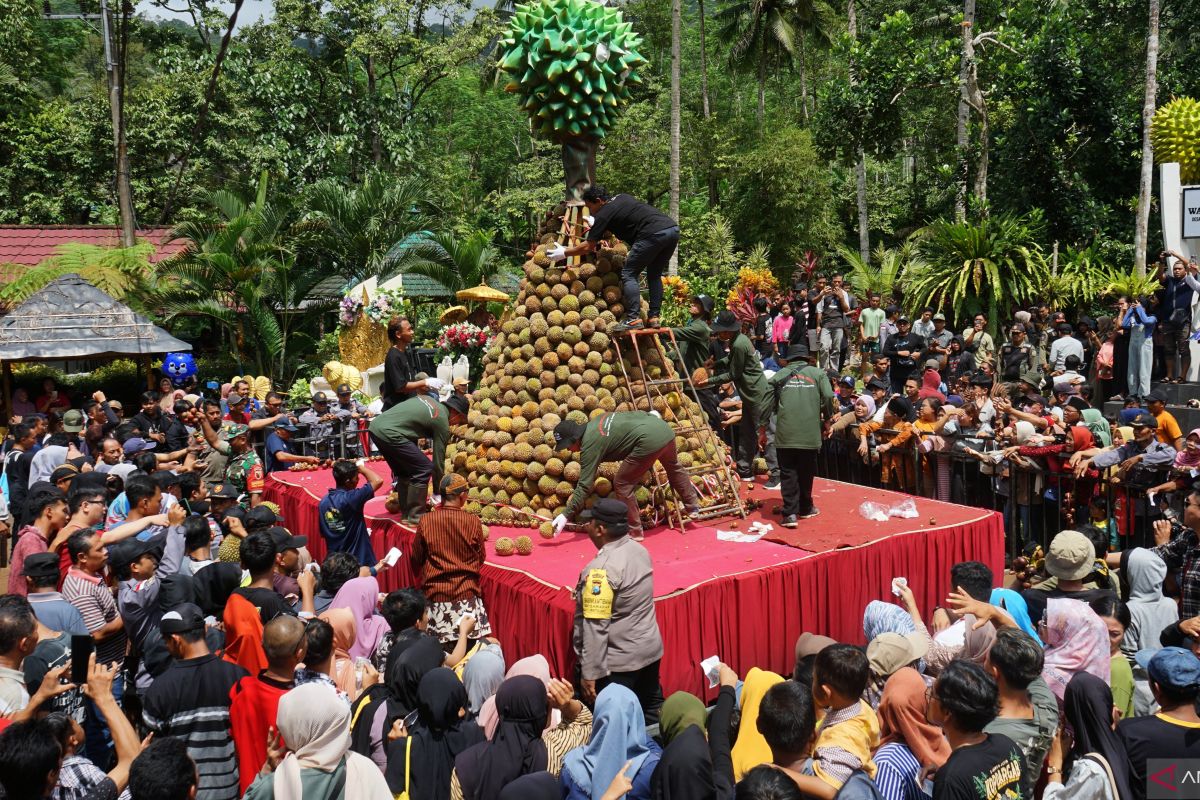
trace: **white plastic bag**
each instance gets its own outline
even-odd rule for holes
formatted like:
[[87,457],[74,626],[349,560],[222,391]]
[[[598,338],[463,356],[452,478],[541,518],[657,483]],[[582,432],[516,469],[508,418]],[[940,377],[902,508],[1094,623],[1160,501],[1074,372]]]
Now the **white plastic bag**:
[[866,519],[879,522],[887,521],[889,517],[889,510],[886,506],[870,501],[861,503],[858,509],[859,514]]
[[919,515],[914,501],[912,497],[907,497],[902,501],[890,507],[888,511],[889,516],[908,519],[909,518],[915,518]]

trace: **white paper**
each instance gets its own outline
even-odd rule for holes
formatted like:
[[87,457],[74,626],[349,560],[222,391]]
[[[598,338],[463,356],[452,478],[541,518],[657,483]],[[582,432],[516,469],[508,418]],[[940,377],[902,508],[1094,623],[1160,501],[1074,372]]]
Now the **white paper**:
[[718,530],[716,532],[717,540],[741,543],[757,542],[767,532],[759,530],[752,532]]
[[904,577],[897,577],[892,580],[891,589],[893,596],[900,597],[902,589],[908,586],[907,579]]
[[385,557],[384,560],[389,567],[394,567],[402,554],[400,550],[396,547],[392,547]]
[[719,671],[720,659],[716,654],[700,662],[700,666],[704,674],[709,680],[709,688],[713,688],[717,686],[719,682]]

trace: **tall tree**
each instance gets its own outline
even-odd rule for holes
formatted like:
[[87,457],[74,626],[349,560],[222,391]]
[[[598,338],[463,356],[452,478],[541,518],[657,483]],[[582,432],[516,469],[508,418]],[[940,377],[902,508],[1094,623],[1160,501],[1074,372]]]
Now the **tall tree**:
[[[864,261],[869,261],[870,255],[869,215],[866,182],[865,148],[860,137],[856,145],[855,157],[856,201],[858,222],[859,256]],[[855,0],[848,0],[847,11],[849,36],[853,42],[857,42],[857,12]],[[850,78],[852,86],[857,84],[856,65],[852,62],[850,66]]]
[[976,0],[964,0],[963,18],[961,24],[962,47],[960,56],[959,79],[959,95],[956,130],[957,184],[955,198],[955,217],[958,222],[962,222],[966,219],[970,148],[969,131],[971,102],[970,93],[971,73],[974,67],[974,35],[973,30],[976,14]]
[[[670,134],[669,183],[669,214],[673,220],[679,220],[680,184],[681,110],[680,64],[681,56],[682,18],[682,0],[671,0],[671,45]],[[678,273],[678,253],[676,248],[669,261],[669,274],[674,275]]]
[[1145,81],[1142,114],[1142,147],[1140,181],[1134,244],[1135,270],[1140,277],[1146,275],[1148,230],[1153,174],[1153,155],[1150,138],[1151,123],[1155,111],[1157,88],[1157,65],[1159,45],[1160,11],[1160,0],[1149,0],[1149,19],[1146,49]]
[[751,67],[755,70],[758,90],[756,116],[758,127],[761,133],[765,119],[765,90],[768,67],[771,61],[792,57],[795,52],[794,6],[790,0],[733,0],[717,12],[716,17],[724,23],[718,34],[719,38],[731,43],[729,58],[732,64],[743,67]]

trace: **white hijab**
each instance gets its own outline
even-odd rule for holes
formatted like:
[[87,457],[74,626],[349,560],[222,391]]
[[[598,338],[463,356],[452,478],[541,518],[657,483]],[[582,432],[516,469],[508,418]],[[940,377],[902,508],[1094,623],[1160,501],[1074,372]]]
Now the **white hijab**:
[[343,796],[355,800],[392,800],[393,796],[381,771],[370,759],[350,751],[350,709],[338,696],[334,688],[318,683],[308,683],[291,690],[280,698],[277,715],[277,728],[290,751],[274,773],[274,795],[277,800],[305,800],[300,771],[308,768],[332,773],[345,758],[346,780]]

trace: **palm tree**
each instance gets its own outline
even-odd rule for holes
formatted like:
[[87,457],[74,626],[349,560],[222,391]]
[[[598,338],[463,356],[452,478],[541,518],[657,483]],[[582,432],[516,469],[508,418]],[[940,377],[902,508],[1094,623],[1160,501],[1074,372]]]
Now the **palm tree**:
[[388,251],[397,242],[428,227],[437,210],[429,198],[433,196],[432,188],[424,181],[399,179],[373,171],[358,186],[349,188],[334,180],[325,180],[314,184],[306,194],[305,228],[302,246],[330,274],[340,275],[353,284],[383,272]]
[[250,367],[283,381],[288,347],[309,336],[299,328],[316,308],[309,304],[311,292],[327,275],[321,264],[297,260],[293,245],[301,230],[289,222],[293,215],[286,204],[273,204],[267,200],[268,180],[264,171],[252,200],[226,190],[213,191],[207,198],[218,214],[218,221],[183,222],[172,231],[170,240],[185,240],[184,250],[159,265],[156,290],[151,299],[164,312],[168,320],[184,315],[209,317],[223,330],[232,343],[240,367]]
[[104,292],[140,310],[142,306],[141,300],[149,290],[152,272],[148,260],[155,250],[153,245],[143,242],[128,248],[99,246],[75,243],[68,243],[57,246],[55,254],[28,269],[12,282],[0,288],[0,300],[9,306],[19,304],[54,280],[64,275],[76,273]]
[[925,262],[906,271],[901,282],[907,307],[918,308],[925,306],[948,308],[960,319],[968,313],[985,312],[993,328],[1000,313],[1006,313],[1012,305],[1027,302],[1035,297],[1038,287],[1044,284],[1045,260],[1036,242],[1045,225],[1039,211],[1022,216],[1006,214],[983,218],[976,224],[938,220],[914,234],[917,249]]
[[859,253],[843,245],[838,245],[837,251],[849,268],[847,276],[858,295],[864,297],[872,293],[879,294],[885,301],[892,296],[903,274],[908,271],[921,269],[926,266],[912,241],[907,241],[897,248],[889,249],[880,244],[874,250],[871,259],[863,260]]
[[1139,190],[1135,231],[1135,270],[1138,275],[1146,275],[1148,231],[1153,175],[1153,155],[1150,137],[1151,125],[1155,110],[1157,87],[1157,65],[1159,45],[1160,0],[1149,0],[1149,16],[1145,78],[1142,117],[1143,136]]
[[492,233],[478,230],[462,238],[448,232],[435,233],[405,245],[402,251],[389,266],[389,273],[413,274],[427,277],[455,292],[485,283],[501,272],[503,265],[498,250],[492,245]]
[[758,94],[757,119],[759,130],[763,128],[765,113],[765,87],[768,63],[772,60],[782,58],[791,59],[795,54],[795,0],[732,0],[716,12],[715,17],[722,25],[717,36],[723,41],[732,43],[729,56],[731,64],[743,67],[753,65],[757,72]]

